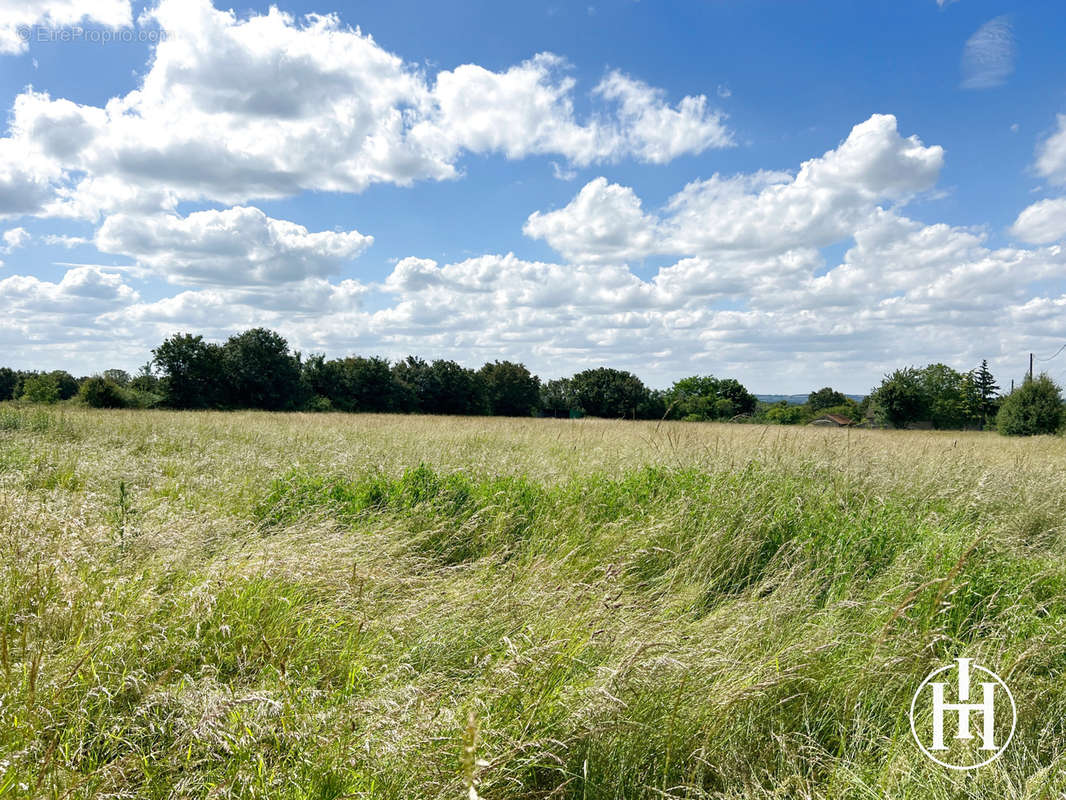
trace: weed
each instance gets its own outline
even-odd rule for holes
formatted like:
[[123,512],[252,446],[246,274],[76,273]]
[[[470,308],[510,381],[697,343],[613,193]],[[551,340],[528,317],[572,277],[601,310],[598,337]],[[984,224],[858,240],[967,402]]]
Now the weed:
[[[691,799],[909,797],[933,800],[1052,797],[1066,790],[1066,565],[1066,453],[1055,439],[1012,440],[978,433],[852,431],[848,443],[823,431],[701,424],[240,413],[101,412],[0,407],[0,792],[4,797],[489,798],[686,797]],[[967,654],[1006,678],[1020,711],[1014,743],[996,763],[964,777],[936,767],[912,743],[906,714],[911,695],[931,668]]]

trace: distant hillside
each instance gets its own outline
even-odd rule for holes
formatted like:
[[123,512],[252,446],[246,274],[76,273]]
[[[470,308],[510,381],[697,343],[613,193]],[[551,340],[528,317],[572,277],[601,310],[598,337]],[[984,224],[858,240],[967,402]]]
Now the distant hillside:
[[[755,397],[760,401],[773,404],[784,401],[792,405],[801,405],[807,401],[808,395],[806,394],[783,395],[763,394],[756,394]],[[847,394],[845,396],[857,402],[861,402],[866,395]]]

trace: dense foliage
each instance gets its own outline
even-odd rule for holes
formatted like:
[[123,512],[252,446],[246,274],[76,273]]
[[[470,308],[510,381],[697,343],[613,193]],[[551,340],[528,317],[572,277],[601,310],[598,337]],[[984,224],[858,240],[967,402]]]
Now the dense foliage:
[[823,410],[842,405],[846,403],[848,399],[843,393],[834,390],[830,387],[825,387],[809,394],[807,404],[812,410],[817,411]]
[[289,410],[302,407],[305,402],[299,355],[290,354],[287,341],[277,333],[263,328],[255,328],[229,338],[221,350],[221,364],[225,377],[222,393],[227,405],[238,407],[242,406],[270,410]]
[[479,370],[478,375],[484,385],[489,405],[493,414],[503,416],[529,416],[538,409],[541,387],[540,380],[523,365],[507,361],[496,361],[485,365]]
[[324,355],[312,355],[304,365],[304,375],[308,389],[312,396],[312,407],[323,410],[331,408],[348,412],[389,412],[399,410],[398,393],[388,361],[380,358],[351,357],[326,361]]
[[996,394],[998,387],[987,367],[987,361],[983,361],[981,366],[967,373],[961,373],[943,364],[932,364],[920,369],[909,367],[897,370],[886,377],[870,396],[870,404],[877,420],[891,427],[902,428],[915,423],[928,423],[938,429],[981,429],[989,426],[995,417],[999,402]]
[[719,379],[711,375],[687,377],[676,382],[665,394],[665,400],[671,411],[671,418],[697,421],[730,419],[738,415],[750,415],[757,407],[757,399],[742,385],[734,379]]
[[161,370],[164,376],[161,385],[166,405],[176,408],[208,408],[220,405],[226,393],[226,383],[221,348],[216,344],[205,342],[200,335],[176,334],[165,341],[153,351],[153,364]]
[[414,355],[395,362],[377,356],[328,359],[323,355],[294,353],[283,336],[264,328],[252,328],[217,344],[190,333],[173,334],[152,351],[152,360],[133,377],[122,369],[109,369],[91,378],[76,379],[65,371],[23,372],[0,367],[0,399],[50,404],[71,400],[99,408],[252,409],[574,418],[586,416],[625,419],[752,422],[764,424],[801,425],[832,416],[859,424],[899,428],[992,429],[1011,435],[1051,432],[1061,427],[1062,402],[1052,381],[1045,377],[1021,388],[1007,405],[986,362],[966,373],[940,363],[894,370],[864,399],[826,386],[809,393],[806,402],[762,402],[736,379],[697,374],[681,379],[665,390],[650,389],[632,372],[605,367],[587,369],[569,377],[543,382],[522,363],[494,360],[475,370],[446,359],[427,361]]
[[103,377],[91,377],[82,383],[79,389],[79,397],[89,406],[95,408],[123,408],[125,404],[118,383]]
[[0,367],[0,400],[10,399],[17,396],[16,389],[19,385],[21,379],[19,373],[12,369],[7,367]]
[[51,374],[41,374],[27,376],[22,383],[20,397],[35,403],[53,404],[60,400],[58,383]]
[[573,398],[577,405],[590,415],[600,417],[636,418],[639,411],[649,398],[648,388],[632,373],[609,368],[598,368],[583,371],[577,374],[571,379],[570,386]]
[[1009,435],[1019,435],[1026,436],[1056,433],[1064,424],[1064,410],[1060,389],[1045,373],[1034,379],[1025,381],[1019,389],[1005,398],[997,416],[997,427],[1000,432]]

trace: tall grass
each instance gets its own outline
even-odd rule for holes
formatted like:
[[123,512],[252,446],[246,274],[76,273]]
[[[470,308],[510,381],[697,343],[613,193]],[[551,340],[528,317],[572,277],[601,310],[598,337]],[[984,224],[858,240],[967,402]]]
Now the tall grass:
[[[1045,798],[1066,792],[1066,626],[1066,450],[1061,439],[1010,440],[979,433],[857,432],[674,423],[99,411],[35,412],[0,408],[0,797],[527,798]],[[1010,684],[1019,708],[1018,732],[1003,758],[972,773],[950,772],[926,759],[911,740],[906,709],[927,672],[962,654],[992,668]]]

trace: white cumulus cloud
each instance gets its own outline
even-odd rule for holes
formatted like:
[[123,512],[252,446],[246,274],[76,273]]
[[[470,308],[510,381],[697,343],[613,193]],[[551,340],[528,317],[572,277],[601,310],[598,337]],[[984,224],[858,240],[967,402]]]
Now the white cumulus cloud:
[[9,253],[18,248],[25,246],[30,241],[31,236],[25,228],[21,227],[5,230],[2,236],[3,245],[1,249],[4,253]]
[[619,121],[621,145],[621,154],[631,153],[641,160],[653,163],[666,163],[681,155],[700,153],[710,147],[725,147],[733,144],[732,136],[723,123],[724,115],[709,109],[705,95],[685,97],[675,109],[665,102],[664,92],[632,78],[616,70],[609,73],[595,89],[595,93],[619,104]]
[[1035,168],[1038,173],[1053,183],[1060,184],[1066,183],[1066,114],[1057,114],[1057,129],[1038,146]]
[[[1,281],[0,345],[23,363],[61,366],[75,356],[87,369],[109,366],[127,352],[131,366],[144,358],[144,349],[177,330],[194,330],[216,339],[257,324],[276,328],[297,348],[343,355],[352,352],[454,358],[472,366],[498,357],[521,360],[546,378],[604,364],[633,370],[656,386],[697,371],[736,375],[755,390],[799,391],[826,384],[863,392],[899,364],[941,361],[966,369],[986,358],[1009,379],[1016,352],[1052,351],[1066,334],[1065,247],[1042,234],[1029,237],[1037,246],[991,247],[986,231],[914,219],[903,212],[910,199],[934,187],[945,156],[940,148],[900,134],[894,117],[878,115],[856,125],[838,146],[785,172],[757,172],[692,182],[658,209],[647,209],[634,189],[600,178],[590,182],[563,208],[531,214],[524,228],[562,253],[558,262],[490,252],[451,262],[403,257],[380,285],[337,277],[339,263],[366,245],[359,233],[314,233],[243,206],[185,215],[118,211],[104,220],[97,245],[134,259],[140,268],[189,286],[170,296],[142,300],[116,271],[76,266],[55,284],[20,275]],[[828,262],[823,248],[847,242],[843,255]],[[634,264],[653,255],[666,264],[647,270]]]
[[655,163],[733,143],[731,132],[703,95],[685,97],[672,106],[662,91],[618,72],[610,72],[593,92],[596,108],[583,119],[574,109],[575,82],[562,58],[544,53],[498,73],[471,63],[427,77],[424,70],[383,49],[370,35],[343,26],[335,15],[311,15],[298,19],[276,8],[243,16],[214,8],[208,0],[163,0],[142,16],[142,24],[160,26],[168,35],[156,45],[150,68],[138,89],[97,108],[28,89],[15,100],[8,137],[0,140],[0,215],[44,213],[93,218],[102,213],[174,209],[181,200],[233,204],[297,194],[304,190],[359,192],[376,183],[404,184],[457,177],[464,153],[498,153],[510,158],[555,154],[578,166],[629,158]]
[[0,280],[0,302],[13,311],[26,311],[32,313],[50,313],[61,312],[65,314],[84,315],[104,312],[120,306],[126,306],[138,299],[137,291],[124,283],[120,275],[94,267],[77,267],[67,271],[58,283],[41,280],[33,276],[16,275]]
[[528,219],[523,229],[527,236],[546,240],[570,261],[605,262],[619,263],[642,258],[655,251],[659,222],[642,211],[640,200],[631,188],[608,183],[606,178],[600,177],[588,183],[564,209],[546,213],[534,212]]
[[1043,199],[1029,206],[1021,212],[1011,229],[1011,233],[1026,242],[1037,244],[1046,244],[1066,239],[1066,198]]
[[12,54],[25,52],[30,35],[30,27],[36,25],[51,27],[66,27],[82,22],[90,22],[114,28],[125,27],[132,25],[131,5],[129,0],[0,0],[0,54]]
[[306,227],[289,221],[274,219],[255,207],[234,207],[228,209],[195,212],[184,217],[172,214],[144,215],[116,214],[108,217],[96,233],[95,245],[102,252],[131,256],[142,267],[174,282],[198,285],[276,285],[324,277],[337,273],[344,262],[355,258],[373,243],[373,238],[356,232],[309,232]]
[[943,163],[943,148],[924,145],[915,137],[901,137],[893,115],[876,115],[854,127],[849,135],[837,148],[804,163],[795,175],[782,172],[765,172],[729,177],[718,176],[690,183],[671,199],[660,216],[646,214],[633,190],[599,178],[586,185],[568,206],[553,212],[532,214],[524,227],[528,236],[543,239],[569,259],[594,262],[636,259],[655,254],[719,255],[724,251],[768,254],[796,247],[822,247],[844,238],[882,202],[900,202],[934,185]]

